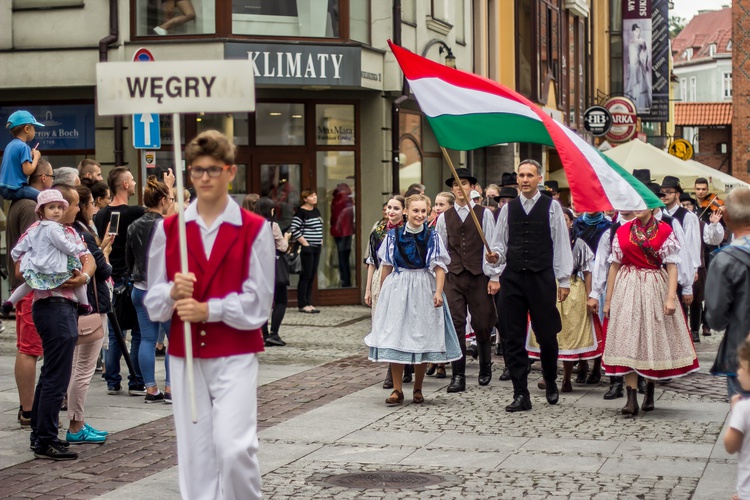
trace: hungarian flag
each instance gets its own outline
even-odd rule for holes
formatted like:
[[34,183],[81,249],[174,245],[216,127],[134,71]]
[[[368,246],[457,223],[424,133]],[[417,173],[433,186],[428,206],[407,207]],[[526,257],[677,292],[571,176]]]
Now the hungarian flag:
[[543,144],[556,149],[561,159],[577,211],[634,210],[658,207],[664,205],[646,186],[612,160],[606,157],[572,131],[546,114],[542,109],[520,94],[484,77],[451,68],[417,55],[388,41],[390,46],[440,145],[445,148],[457,150],[470,150],[501,143],[520,142]]

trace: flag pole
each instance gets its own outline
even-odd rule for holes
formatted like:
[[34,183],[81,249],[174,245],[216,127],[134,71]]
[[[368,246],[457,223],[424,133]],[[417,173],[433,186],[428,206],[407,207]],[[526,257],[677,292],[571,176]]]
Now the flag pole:
[[[182,275],[189,273],[187,252],[186,233],[186,224],[184,214],[184,189],[182,165],[181,135],[180,128],[180,117],[179,113],[173,113],[172,120],[175,169],[177,173],[176,178],[176,186],[177,192],[175,196],[177,198],[178,210],[179,243],[180,251],[180,267]],[[193,364],[193,350],[191,328],[191,323],[185,320],[184,325],[184,338],[185,358],[192,423],[197,423],[197,412]]]
[[464,199],[466,200],[469,207],[469,212],[474,222],[485,247],[489,254],[493,253],[486,239],[481,225],[475,213],[471,208],[471,201],[461,183],[456,170],[446,149],[441,146],[442,152],[451,170],[455,180],[462,192]]

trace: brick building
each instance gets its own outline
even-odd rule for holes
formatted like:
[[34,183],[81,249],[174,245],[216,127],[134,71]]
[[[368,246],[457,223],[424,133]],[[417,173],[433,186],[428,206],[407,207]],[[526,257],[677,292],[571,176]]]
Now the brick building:
[[724,172],[732,174],[731,150],[733,102],[688,102],[688,103],[675,103],[675,122],[676,128],[675,135],[690,140],[694,148],[694,160]]
[[732,128],[732,162],[734,167],[732,175],[744,181],[750,182],[750,104],[747,99],[750,94],[750,0],[735,0],[733,11],[733,22],[734,42],[733,73],[744,77],[737,79],[734,85],[734,93],[737,97],[733,111]]

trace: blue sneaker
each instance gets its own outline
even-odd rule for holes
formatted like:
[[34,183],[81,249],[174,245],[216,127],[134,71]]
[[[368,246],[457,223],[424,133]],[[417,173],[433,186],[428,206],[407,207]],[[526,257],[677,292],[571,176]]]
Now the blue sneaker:
[[86,423],[84,423],[84,428],[91,433],[103,436],[106,436],[110,433],[107,431],[99,430],[92,427]]
[[66,434],[66,441],[71,444],[83,444],[88,443],[101,444],[106,441],[107,437],[102,435],[94,434],[89,431],[84,427],[77,433],[72,433],[68,430]]

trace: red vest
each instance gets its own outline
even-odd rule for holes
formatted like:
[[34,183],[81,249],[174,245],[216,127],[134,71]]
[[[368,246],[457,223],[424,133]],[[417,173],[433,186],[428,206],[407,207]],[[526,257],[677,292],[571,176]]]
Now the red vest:
[[[253,244],[265,221],[259,216],[242,209],[242,227],[226,223],[221,224],[209,258],[207,260],[199,225],[193,221],[186,223],[189,271],[196,275],[193,297],[200,302],[207,302],[212,298],[222,298],[233,292],[242,293],[242,284],[249,275],[249,263]],[[238,330],[222,322],[191,323],[193,354],[194,358],[213,358],[262,352],[264,347],[261,329]],[[178,219],[175,215],[165,219],[166,251],[165,255],[167,278],[170,282],[174,280],[174,276],[180,269]],[[185,357],[184,338],[184,323],[175,312],[171,321],[169,344],[169,356]]]

